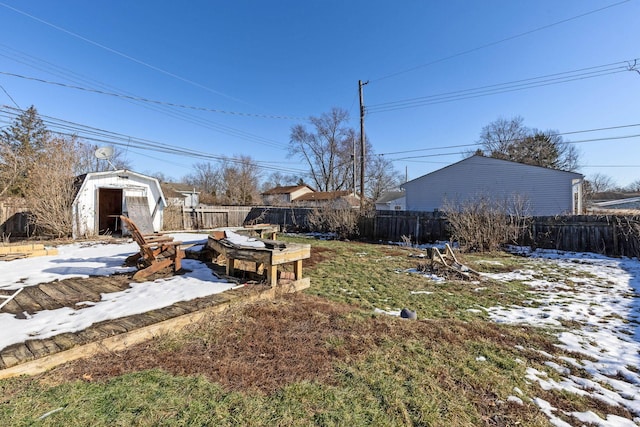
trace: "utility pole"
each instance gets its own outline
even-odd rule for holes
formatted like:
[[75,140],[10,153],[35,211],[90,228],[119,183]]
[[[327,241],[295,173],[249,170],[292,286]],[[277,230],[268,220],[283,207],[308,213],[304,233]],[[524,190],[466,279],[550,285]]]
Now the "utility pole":
[[363,86],[369,83],[368,81],[363,83],[360,79],[358,82],[359,88],[360,112],[360,133],[361,155],[360,164],[361,168],[360,173],[360,210],[363,211],[364,210],[365,178],[365,144],[364,121],[365,111],[363,95]]
[[353,177],[353,187],[352,185],[353,196],[355,197],[357,193],[356,192],[357,187],[356,184],[356,173],[357,169],[356,166],[357,162],[356,149],[356,142],[355,135],[352,140],[353,149],[352,160],[353,174],[352,179]]

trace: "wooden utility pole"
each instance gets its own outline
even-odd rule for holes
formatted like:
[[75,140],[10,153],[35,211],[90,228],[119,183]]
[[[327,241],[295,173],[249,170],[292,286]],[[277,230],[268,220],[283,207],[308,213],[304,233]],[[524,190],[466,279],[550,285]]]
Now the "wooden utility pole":
[[365,110],[363,96],[363,86],[369,83],[368,81],[363,83],[360,79],[358,82],[359,88],[360,112],[360,135],[361,155],[360,164],[361,168],[360,173],[360,210],[363,211],[364,209],[365,179],[365,143],[364,122]]

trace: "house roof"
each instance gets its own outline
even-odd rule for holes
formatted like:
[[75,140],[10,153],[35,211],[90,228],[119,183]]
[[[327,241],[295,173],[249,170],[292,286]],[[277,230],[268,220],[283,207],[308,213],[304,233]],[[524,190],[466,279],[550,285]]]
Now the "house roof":
[[308,201],[329,200],[333,200],[349,196],[353,196],[353,193],[349,191],[334,191],[332,192],[316,192],[308,193],[296,198],[296,202],[299,201]]
[[407,182],[412,182],[437,173],[441,171],[464,163],[473,162],[482,162],[489,166],[498,166],[502,164],[513,164],[522,166],[524,168],[537,168],[570,176],[575,179],[583,179],[585,176],[579,173],[538,166],[490,157],[478,155],[474,155],[427,174],[426,174]]
[[636,192],[626,192],[612,191],[603,192],[595,193],[591,196],[592,202],[600,202],[616,200],[620,200],[631,199],[640,197],[640,193]]
[[375,203],[388,203],[395,200],[405,197],[405,192],[401,191],[389,191],[382,194],[381,197],[376,200]]
[[195,191],[194,187],[186,184],[180,183],[176,183],[165,182],[161,183],[161,185],[165,197],[180,198],[184,196],[184,193],[191,194],[199,194],[201,191]]
[[628,206],[632,208],[640,208],[640,197],[629,197],[631,198],[626,198],[611,200],[596,202],[593,203],[594,206],[603,207],[623,207]]
[[277,186],[262,193],[264,195],[288,194],[292,193],[296,191],[304,188],[308,188],[309,190],[314,191],[312,188],[307,185],[297,185],[295,186]]

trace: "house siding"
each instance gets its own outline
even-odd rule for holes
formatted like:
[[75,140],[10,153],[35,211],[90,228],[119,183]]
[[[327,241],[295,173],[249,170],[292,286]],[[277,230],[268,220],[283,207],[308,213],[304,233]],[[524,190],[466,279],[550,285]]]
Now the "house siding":
[[376,210],[380,210],[405,211],[406,209],[406,196],[401,197],[384,203],[375,203]]
[[580,174],[533,166],[480,156],[473,156],[462,161],[408,182],[402,185],[406,192],[406,210],[425,211],[432,211],[441,209],[446,200],[457,203],[483,196],[488,196],[496,200],[505,200],[517,195],[525,198],[530,207],[530,215],[553,215],[574,213],[574,192],[579,190],[574,184],[574,180],[583,178]]

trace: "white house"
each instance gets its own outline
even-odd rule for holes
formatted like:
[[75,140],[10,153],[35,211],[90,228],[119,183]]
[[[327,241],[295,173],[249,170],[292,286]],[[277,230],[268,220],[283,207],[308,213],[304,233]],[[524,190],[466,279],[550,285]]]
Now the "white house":
[[177,183],[166,183],[161,183],[161,187],[165,198],[168,204],[172,206],[182,206],[188,208],[198,207],[199,203],[200,191],[196,191],[195,188],[187,186],[188,185]]
[[114,233],[119,235],[122,231],[118,216],[124,214],[132,218],[143,232],[148,233],[160,231],[162,227],[163,213],[166,203],[158,180],[152,177],[126,170],[95,172],[80,176],[77,181],[77,193],[72,205],[73,221],[73,238],[93,235]]
[[382,194],[379,199],[375,200],[375,206],[376,210],[398,210],[402,211],[406,210],[406,196],[404,191],[389,191]]
[[575,173],[487,157],[475,155],[463,160],[403,184],[406,195],[406,210],[425,211],[440,210],[446,201],[460,203],[481,196],[485,196],[497,200],[504,200],[518,195],[526,200],[530,208],[529,214],[537,216],[548,216],[562,214],[582,214],[582,191],[583,175]]

